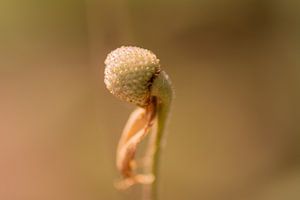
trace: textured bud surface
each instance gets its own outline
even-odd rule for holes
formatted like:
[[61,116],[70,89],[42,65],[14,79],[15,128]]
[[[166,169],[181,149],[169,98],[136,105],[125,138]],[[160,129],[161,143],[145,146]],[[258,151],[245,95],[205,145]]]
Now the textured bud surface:
[[144,106],[148,103],[150,95],[150,88],[153,80],[160,70],[159,61],[156,57],[151,51],[137,47],[121,47],[108,54],[108,55],[105,61],[105,74],[104,81],[109,91],[121,99],[130,102],[132,102],[140,106]]

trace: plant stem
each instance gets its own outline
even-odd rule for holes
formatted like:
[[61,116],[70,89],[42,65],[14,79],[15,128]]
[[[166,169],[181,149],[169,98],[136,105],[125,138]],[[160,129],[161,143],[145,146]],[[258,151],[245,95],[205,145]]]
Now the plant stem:
[[147,164],[147,173],[152,174],[155,178],[152,184],[146,185],[144,187],[144,200],[158,200],[158,195],[159,173],[159,166],[161,153],[163,136],[170,109],[173,93],[170,81],[168,77],[165,72],[161,72],[154,82],[152,86],[152,95],[156,97],[156,126],[154,130],[151,135],[149,142],[147,158],[150,160]]

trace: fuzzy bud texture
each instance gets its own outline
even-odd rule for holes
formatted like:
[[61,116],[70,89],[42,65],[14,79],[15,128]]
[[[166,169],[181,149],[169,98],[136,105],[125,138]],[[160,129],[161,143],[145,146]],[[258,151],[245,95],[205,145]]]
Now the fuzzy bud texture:
[[145,106],[149,102],[151,85],[153,80],[160,70],[159,61],[156,57],[151,51],[137,47],[132,47],[121,47],[109,53],[105,61],[105,74],[104,81],[109,91],[116,96],[125,101],[134,103],[140,106]]

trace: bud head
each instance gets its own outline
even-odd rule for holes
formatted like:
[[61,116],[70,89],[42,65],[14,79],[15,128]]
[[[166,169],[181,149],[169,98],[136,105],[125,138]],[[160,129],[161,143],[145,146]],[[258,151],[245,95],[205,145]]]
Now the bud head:
[[105,61],[105,73],[104,81],[108,90],[113,94],[119,98],[128,102],[134,103],[140,106],[145,106],[149,103],[149,99],[151,94],[151,85],[154,79],[160,71],[159,61],[156,57],[151,51],[137,47],[130,47],[132,46],[125,47],[123,46],[109,53]]

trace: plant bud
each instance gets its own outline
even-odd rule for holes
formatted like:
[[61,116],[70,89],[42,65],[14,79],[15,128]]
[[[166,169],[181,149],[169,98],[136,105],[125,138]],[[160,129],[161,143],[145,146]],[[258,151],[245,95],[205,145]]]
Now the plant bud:
[[155,54],[148,50],[137,47],[125,47],[123,46],[109,53],[105,61],[105,73],[104,81],[108,90],[113,94],[119,98],[128,102],[131,102],[143,107],[147,105],[150,100],[151,90],[151,86],[153,81],[160,71],[159,59],[156,58]]

